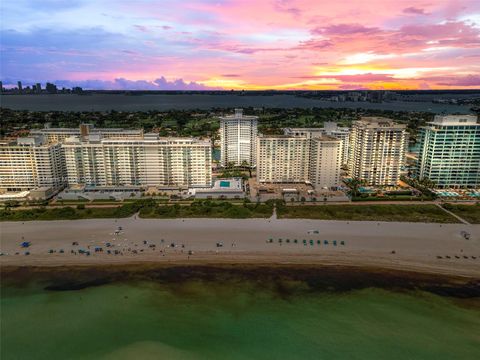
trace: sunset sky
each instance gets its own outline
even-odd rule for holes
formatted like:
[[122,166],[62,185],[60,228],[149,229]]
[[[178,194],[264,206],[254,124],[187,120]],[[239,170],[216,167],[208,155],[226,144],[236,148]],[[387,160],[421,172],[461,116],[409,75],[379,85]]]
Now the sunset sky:
[[137,0],[133,1],[103,0],[13,0],[2,1],[1,30],[1,78],[5,86],[21,80],[26,84],[50,81],[68,87],[78,85],[88,89],[336,89],[407,89],[480,88],[480,0],[428,0],[424,1],[402,0],[325,1],[317,0],[217,0],[192,1],[172,0]]

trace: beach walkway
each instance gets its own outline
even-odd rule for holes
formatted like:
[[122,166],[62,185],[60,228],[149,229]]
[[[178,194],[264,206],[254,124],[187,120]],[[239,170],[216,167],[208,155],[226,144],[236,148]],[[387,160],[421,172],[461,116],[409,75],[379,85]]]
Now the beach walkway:
[[461,222],[467,225],[471,225],[470,223],[461,217],[454,213],[448,210],[441,206],[441,204],[436,203],[435,205],[437,206],[445,212],[459,220]]

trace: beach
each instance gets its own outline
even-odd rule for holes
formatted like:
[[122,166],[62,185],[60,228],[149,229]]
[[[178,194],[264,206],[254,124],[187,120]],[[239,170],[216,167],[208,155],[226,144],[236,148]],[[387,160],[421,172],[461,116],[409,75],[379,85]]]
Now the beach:
[[[480,279],[480,225],[305,220],[299,219],[142,219],[134,218],[54,221],[1,222],[1,279],[0,306],[2,310],[1,358],[76,359],[94,358],[107,359],[157,358],[180,359],[274,359],[318,358],[318,354],[333,359],[355,358],[362,359],[402,359],[407,352],[423,359],[478,358],[478,342]],[[471,235],[468,240],[461,234],[465,230]],[[30,245],[22,249],[22,241]]]
[[[372,268],[458,276],[474,279],[480,278],[480,225],[416,223],[331,221],[295,219],[142,219],[135,216],[124,219],[103,219],[56,221],[1,222],[0,250],[3,254],[0,258],[1,268],[24,266],[48,267],[91,266],[141,264],[155,264],[161,266],[228,265],[263,265],[368,267]],[[461,233],[466,232],[471,235],[468,241]],[[28,247],[22,248],[22,242],[28,243]]]

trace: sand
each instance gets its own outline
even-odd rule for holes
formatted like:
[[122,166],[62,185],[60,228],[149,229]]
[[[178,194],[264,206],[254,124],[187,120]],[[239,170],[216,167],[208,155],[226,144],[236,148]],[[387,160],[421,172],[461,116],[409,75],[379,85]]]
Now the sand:
[[[378,222],[358,222],[288,219],[143,219],[133,217],[125,219],[101,219],[56,221],[0,222],[0,263],[1,267],[16,266],[88,266],[148,263],[171,265],[224,264],[304,265],[370,267],[460,276],[476,279],[480,278],[480,225]],[[470,241],[462,238],[461,231],[468,231],[471,235]],[[27,249],[21,248],[22,241],[29,241],[32,245]],[[90,252],[90,256],[78,253],[79,248]],[[123,229],[118,236],[113,233],[120,225]],[[104,252],[95,252],[94,247],[101,247]],[[318,234],[311,233],[310,230],[318,230]],[[108,241],[113,247],[105,247]],[[215,246],[222,241],[223,247]],[[24,255],[27,250],[31,255]],[[120,254],[114,255],[116,249]],[[338,245],[333,245],[335,239]],[[78,242],[78,246],[71,243]]]

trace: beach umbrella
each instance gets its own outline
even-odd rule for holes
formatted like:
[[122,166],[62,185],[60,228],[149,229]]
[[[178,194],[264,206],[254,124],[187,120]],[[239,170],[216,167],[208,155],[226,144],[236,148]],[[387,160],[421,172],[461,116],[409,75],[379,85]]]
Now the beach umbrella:
[[26,241],[25,241],[21,243],[21,245],[23,248],[27,248],[29,247],[31,243]]

